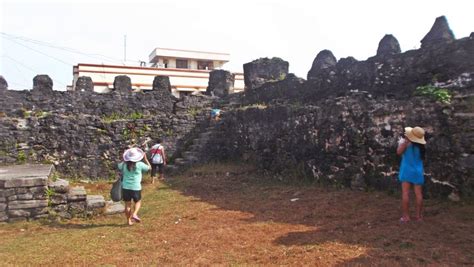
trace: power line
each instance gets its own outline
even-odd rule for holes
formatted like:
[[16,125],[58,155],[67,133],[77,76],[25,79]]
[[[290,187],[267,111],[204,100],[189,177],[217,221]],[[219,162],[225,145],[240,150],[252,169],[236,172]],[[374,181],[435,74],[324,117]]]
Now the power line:
[[[2,55],[2,57],[9,59],[15,63],[20,65],[25,68],[36,74],[39,74],[40,72],[30,67],[15,59],[7,55]],[[56,79],[51,78],[54,82],[67,87],[66,83],[64,83]],[[16,65],[14,66],[19,70],[20,74],[21,72]],[[26,77],[25,80],[27,80]],[[23,74],[22,75],[23,77]]]
[[69,66],[71,66],[74,64],[71,64],[55,57],[42,52],[28,46],[20,43],[16,41],[9,38],[6,39],[8,40],[24,47],[31,50],[56,60],[56,61],[60,62]]
[[[84,55],[89,57],[101,60],[103,60],[111,62],[118,62],[123,63],[123,60],[96,53],[87,53],[71,48],[62,46],[58,46],[47,42],[37,40],[21,36],[14,35],[8,34],[4,32],[0,32],[4,37],[11,38],[44,46],[61,50],[68,52],[73,53]],[[130,60],[128,61],[137,62],[141,62],[138,60]],[[103,58],[98,58],[101,57]]]

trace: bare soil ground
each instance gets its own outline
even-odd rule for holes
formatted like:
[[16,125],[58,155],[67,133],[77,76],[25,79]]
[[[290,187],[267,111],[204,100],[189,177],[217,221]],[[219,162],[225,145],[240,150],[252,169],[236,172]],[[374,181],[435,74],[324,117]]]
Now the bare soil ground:
[[[436,200],[426,200],[425,222],[420,223],[414,222],[399,224],[399,198],[379,192],[364,192],[331,189],[305,185],[286,185],[258,175],[252,166],[228,165],[208,165],[193,169],[184,174],[154,185],[146,184],[144,188],[143,208],[140,214],[144,223],[127,226],[123,217],[119,215],[61,222],[29,222],[9,224],[0,224],[0,265],[215,265],[311,265],[315,266],[356,265],[409,266],[416,265],[438,265],[449,266],[474,265],[474,205],[470,203],[452,203]],[[85,184],[90,192],[108,194],[110,183]]]

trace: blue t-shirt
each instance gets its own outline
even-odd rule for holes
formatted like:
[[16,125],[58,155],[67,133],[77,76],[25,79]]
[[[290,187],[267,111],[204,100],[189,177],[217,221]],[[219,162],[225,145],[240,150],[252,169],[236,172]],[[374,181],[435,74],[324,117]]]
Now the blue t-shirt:
[[424,172],[423,163],[421,157],[421,153],[419,147],[412,144],[409,144],[402,155],[400,170],[399,175],[399,180],[402,182],[409,182],[418,185],[422,185],[424,182],[424,175],[423,177]]
[[133,190],[137,190],[135,191],[141,190],[142,171],[143,172],[149,171],[149,167],[144,162],[140,161],[135,163],[135,168],[130,171],[128,170],[127,165],[123,162],[118,164],[118,169],[122,171],[123,175],[122,188],[124,189]]

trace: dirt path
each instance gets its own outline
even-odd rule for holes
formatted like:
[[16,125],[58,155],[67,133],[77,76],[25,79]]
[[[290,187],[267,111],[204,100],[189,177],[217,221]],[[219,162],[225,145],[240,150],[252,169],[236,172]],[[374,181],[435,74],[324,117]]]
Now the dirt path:
[[[400,225],[397,220],[399,215],[397,198],[376,192],[369,193],[346,190],[329,190],[316,187],[282,185],[255,175],[251,167],[245,166],[214,165],[199,168],[161,184],[145,186],[144,205],[141,215],[144,222],[130,227],[124,225],[122,216],[103,217],[92,220],[75,220],[70,222],[50,224],[35,222],[0,225],[0,254],[3,264],[51,264],[55,265],[70,264],[100,265],[105,264],[124,265],[183,264],[190,265],[233,264],[270,265],[448,265],[454,266],[474,265],[474,205],[427,201],[425,222]],[[110,185],[101,183],[87,186],[93,190],[106,194]]]

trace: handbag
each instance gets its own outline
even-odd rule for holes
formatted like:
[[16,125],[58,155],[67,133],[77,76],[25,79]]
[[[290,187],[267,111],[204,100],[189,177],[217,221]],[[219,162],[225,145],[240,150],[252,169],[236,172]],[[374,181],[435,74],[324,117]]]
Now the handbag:
[[119,178],[113,183],[112,188],[110,192],[111,199],[115,202],[121,201],[122,199],[122,189],[123,171],[123,165],[125,165],[125,162],[122,166],[122,171],[120,174]]

